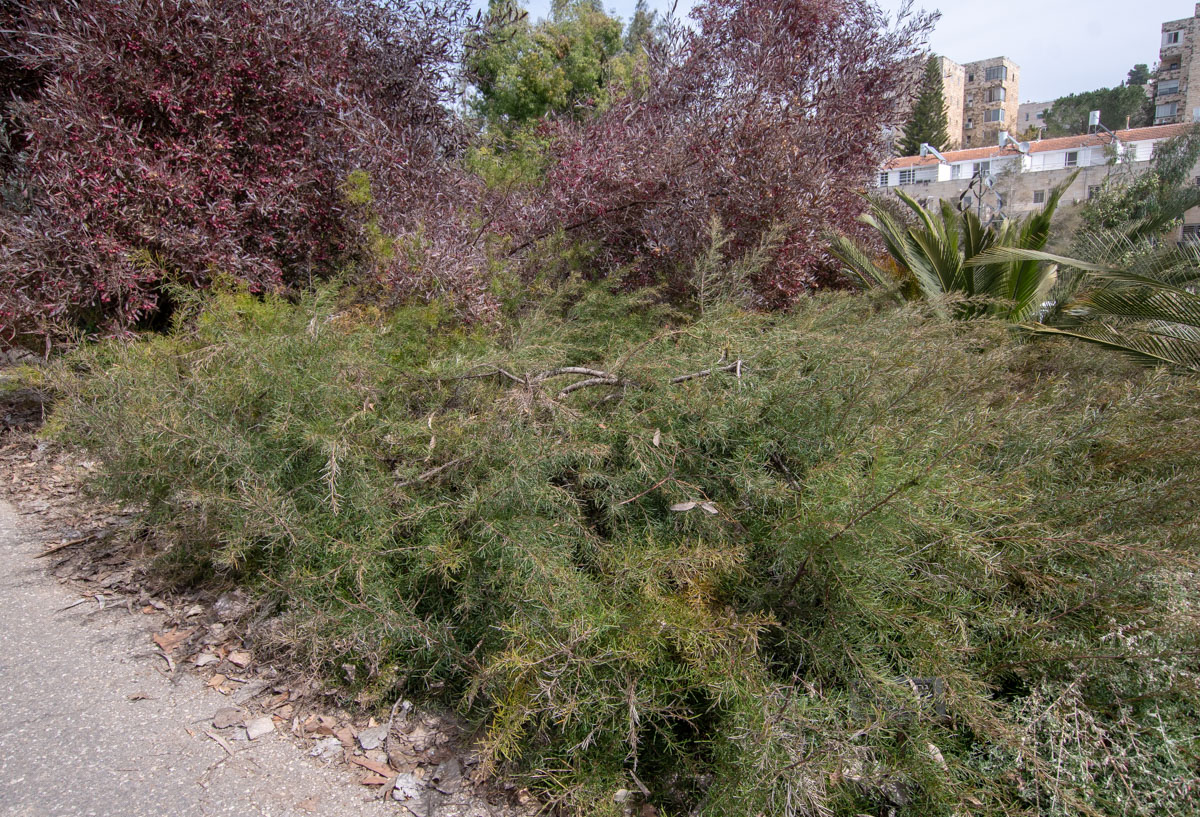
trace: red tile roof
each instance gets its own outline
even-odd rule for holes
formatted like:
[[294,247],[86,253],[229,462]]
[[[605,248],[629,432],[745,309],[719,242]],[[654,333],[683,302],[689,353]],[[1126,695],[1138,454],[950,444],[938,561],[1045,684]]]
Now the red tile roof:
[[[1112,138],[1106,133],[1091,134],[1047,139],[1030,142],[1030,153],[1035,153],[1110,144]],[[1165,139],[1181,134],[1192,126],[1183,123],[1116,131],[1116,136],[1122,143]],[[979,160],[1017,155],[1017,149],[1010,144],[1002,148],[996,146],[950,151],[943,154],[950,163]],[[914,156],[893,158],[884,166],[886,170],[937,165],[939,160],[931,155],[926,157]]]

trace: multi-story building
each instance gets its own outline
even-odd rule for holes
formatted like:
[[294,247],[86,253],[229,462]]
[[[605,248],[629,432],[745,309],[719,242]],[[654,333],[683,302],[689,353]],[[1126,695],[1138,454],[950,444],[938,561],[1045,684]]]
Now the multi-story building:
[[1013,134],[1025,139],[1034,138],[1040,138],[1041,134],[1045,127],[1045,116],[1054,102],[1029,102],[1019,105],[1015,125],[1010,129]]
[[995,57],[990,59],[964,64],[965,80],[963,112],[963,128],[961,144],[964,148],[996,145],[999,132],[1015,130],[1019,104],[1019,66],[1006,57]]
[[938,57],[941,69],[947,122],[948,149],[996,144],[999,131],[1013,130],[1018,114],[1019,67],[1008,58],[998,57],[965,64],[959,64],[945,57]]
[[1159,60],[1159,67],[1156,75],[1154,125],[1162,125],[1200,120],[1200,49],[1197,41],[1200,36],[1200,3],[1197,3],[1193,17],[1163,23]]
[[964,67],[945,57],[938,57],[941,69],[943,86],[943,97],[946,105],[947,131],[949,136],[948,149],[956,149],[962,146],[966,72]]
[[[930,204],[940,200],[960,200],[964,194],[971,194],[981,213],[988,217],[1002,213],[1006,216],[1018,216],[1041,207],[1051,189],[1078,173],[1064,197],[1064,203],[1078,203],[1094,196],[1106,178],[1115,174],[1138,174],[1150,166],[1155,144],[1187,131],[1186,123],[1119,131],[1114,135],[1100,133],[1041,140],[1022,145],[992,146],[945,152],[942,156],[892,158],[879,173],[878,186],[890,192],[901,191]],[[1200,213],[1190,212],[1186,223],[1200,225]],[[990,179],[990,185],[981,192],[976,178]],[[967,189],[975,182],[975,194]]]

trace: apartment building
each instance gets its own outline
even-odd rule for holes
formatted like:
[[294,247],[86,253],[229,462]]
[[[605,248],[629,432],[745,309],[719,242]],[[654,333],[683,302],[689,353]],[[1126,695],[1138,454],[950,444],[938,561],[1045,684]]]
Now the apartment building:
[[[1013,218],[1041,207],[1049,191],[1078,171],[1078,175],[1064,196],[1064,203],[1079,203],[1093,196],[1105,179],[1114,174],[1138,174],[1150,166],[1155,144],[1187,131],[1188,125],[1179,124],[1118,131],[1115,135],[1100,133],[1034,141],[1020,147],[1008,144],[944,152],[944,161],[936,157],[901,157],[890,160],[879,172],[878,186],[890,192],[901,190],[921,201],[958,200],[976,177],[992,178],[993,183],[979,205],[986,218],[1001,212]],[[1188,220],[1200,223],[1200,213],[1197,218]]]
[[948,148],[954,149],[995,144],[1000,131],[1013,130],[1018,116],[1019,98],[1019,66],[1004,56],[963,64],[957,63],[945,57],[938,57],[941,69],[949,139]]
[[1018,108],[1016,123],[1010,131],[1015,136],[1019,135],[1020,138],[1039,138],[1045,127],[1045,116],[1054,102],[1029,102],[1020,104]]
[[1200,3],[1196,3],[1194,17],[1167,22],[1162,25],[1162,35],[1159,57],[1159,67],[1156,75],[1154,125],[1161,125],[1200,121],[1200,48],[1196,48],[1200,34]]

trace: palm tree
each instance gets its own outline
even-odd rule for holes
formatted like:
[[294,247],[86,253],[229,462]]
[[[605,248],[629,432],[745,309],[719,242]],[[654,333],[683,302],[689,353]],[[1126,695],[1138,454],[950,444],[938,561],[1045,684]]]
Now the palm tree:
[[952,318],[992,316],[1017,324],[1033,334],[1064,336],[1099,345],[1144,363],[1200,371],[1200,248],[1159,241],[1166,216],[1132,222],[1122,229],[1087,231],[1076,247],[1088,260],[1046,253],[1051,218],[1070,180],[1051,192],[1044,209],[1019,220],[984,226],[976,215],[943,202],[937,215],[927,212],[912,198],[898,191],[901,201],[917,216],[911,225],[898,218],[882,200],[869,198],[870,210],[861,220],[876,229],[887,251],[887,258],[876,260],[847,237],[833,237],[833,252],[863,288],[896,288],[900,297],[938,302],[953,294],[966,299],[948,304]]
[[1056,279],[1058,263],[1044,258],[1005,256],[995,251],[1008,248],[1042,252],[1050,235],[1051,218],[1069,181],[1050,192],[1044,209],[1017,221],[1003,220],[997,225],[984,225],[976,214],[967,210],[961,212],[944,200],[937,214],[929,213],[913,198],[898,191],[897,196],[917,216],[913,225],[902,222],[880,199],[869,198],[869,212],[860,219],[878,232],[888,253],[891,271],[872,259],[862,248],[843,236],[833,237],[833,251],[863,288],[895,286],[898,277],[910,285],[900,293],[907,297],[939,301],[951,294],[966,298],[952,307],[954,317],[969,318],[986,314],[1017,323],[1034,317],[1044,304]]
[[1108,231],[1089,236],[1086,254],[1097,261],[1069,259],[1042,253],[1014,252],[1023,256],[1068,265],[1081,271],[1073,276],[1071,285],[1052,295],[1052,302],[1040,322],[1024,324],[1024,328],[1036,334],[1066,336],[1102,346],[1143,363],[1200,372],[1200,247],[1154,241],[1128,231]]

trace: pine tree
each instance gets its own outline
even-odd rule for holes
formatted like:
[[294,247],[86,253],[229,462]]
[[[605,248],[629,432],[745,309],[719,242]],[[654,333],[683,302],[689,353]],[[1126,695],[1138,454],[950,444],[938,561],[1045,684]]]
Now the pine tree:
[[919,153],[921,144],[925,142],[940,150],[945,148],[949,141],[948,127],[940,62],[938,57],[932,55],[926,64],[925,72],[916,101],[897,147],[900,155],[910,156]]

